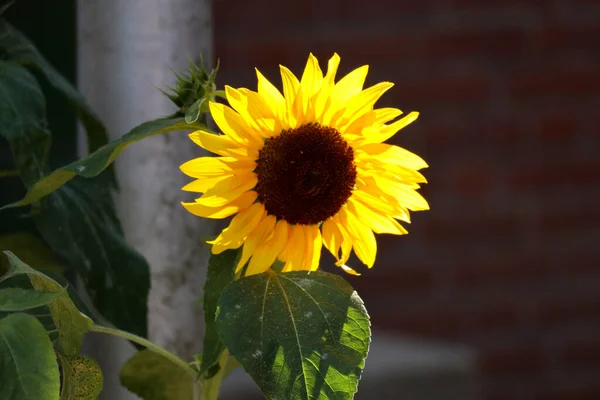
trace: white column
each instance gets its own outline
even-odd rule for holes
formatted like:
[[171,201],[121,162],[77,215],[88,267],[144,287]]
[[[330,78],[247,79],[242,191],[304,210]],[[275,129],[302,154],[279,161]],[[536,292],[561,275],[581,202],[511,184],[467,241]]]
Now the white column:
[[[78,86],[109,129],[112,138],[117,138],[142,122],[171,114],[175,107],[156,88],[174,84],[173,72],[188,69],[188,56],[196,61],[201,52],[208,66],[212,66],[211,0],[78,0]],[[188,214],[179,203],[190,199],[180,190],[187,180],[177,169],[182,162],[203,154],[182,132],[150,137],[129,147],[115,161],[121,189],[117,197],[117,206],[127,240],[147,258],[151,266],[152,284],[149,301],[149,335],[151,340],[186,358],[200,351],[203,329],[201,307],[197,305],[204,282],[208,253],[202,239],[213,234],[213,224]],[[121,348],[107,355],[115,344],[112,340],[109,346],[96,354],[116,366],[128,357]],[[114,382],[107,376],[107,391]],[[105,398],[117,398],[105,391]]]

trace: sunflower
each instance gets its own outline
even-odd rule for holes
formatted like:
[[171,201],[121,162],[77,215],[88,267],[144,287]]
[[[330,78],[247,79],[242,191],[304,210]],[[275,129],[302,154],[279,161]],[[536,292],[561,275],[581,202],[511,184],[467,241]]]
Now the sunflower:
[[428,202],[416,191],[426,180],[417,170],[428,166],[420,157],[400,147],[382,143],[418,118],[418,112],[412,112],[400,119],[403,111],[393,108],[374,109],[374,104],[394,84],[383,82],[362,90],[369,66],[359,67],[335,83],[335,77],[341,58],[336,54],[329,60],[327,73],[323,75],[317,59],[311,54],[300,80],[286,67],[280,66],[283,94],[257,70],[258,86],[257,91],[226,86],[225,91],[229,106],[214,102],[210,102],[210,114],[224,135],[218,135],[201,130],[189,134],[193,142],[220,157],[201,157],[184,163],[180,169],[195,180],[184,187],[185,191],[204,193],[193,202],[181,204],[192,214],[208,218],[221,219],[234,215],[230,223],[211,244],[213,254],[244,246],[235,272],[247,265],[246,276],[267,271],[278,260],[283,262],[283,271],[314,270],[318,268],[323,244],[333,255],[339,267],[350,274],[359,274],[346,265],[352,251],[369,268],[374,265],[377,249],[374,233],[402,235],[408,233],[398,221],[410,222],[409,211],[428,210]]

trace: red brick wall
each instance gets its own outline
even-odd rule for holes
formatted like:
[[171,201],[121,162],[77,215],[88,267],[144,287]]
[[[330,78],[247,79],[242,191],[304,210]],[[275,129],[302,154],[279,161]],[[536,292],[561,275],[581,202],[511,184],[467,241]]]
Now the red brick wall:
[[341,74],[365,63],[371,66],[368,84],[386,80],[397,83],[380,104],[421,111],[420,120],[393,139],[396,143],[423,155],[432,167],[425,171],[430,183],[424,191],[433,210],[414,216],[410,235],[402,238],[379,237],[380,251],[375,268],[352,282],[366,302],[376,327],[402,333],[444,339],[471,345],[479,351],[486,399],[545,400],[600,400],[600,156],[600,0],[436,0],[403,1],[399,0],[287,0],[214,0],[216,53],[221,59],[220,83],[255,88],[254,66],[280,85],[276,66],[283,63],[299,74],[310,50],[324,62],[335,50],[342,58]]

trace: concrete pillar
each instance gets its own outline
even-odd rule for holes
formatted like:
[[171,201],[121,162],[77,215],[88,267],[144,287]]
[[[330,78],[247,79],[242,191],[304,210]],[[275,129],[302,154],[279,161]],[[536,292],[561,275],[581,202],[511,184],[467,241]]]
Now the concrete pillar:
[[[208,66],[212,64],[212,13],[210,0],[78,0],[78,86],[107,126],[113,138],[117,138],[142,122],[171,114],[175,107],[157,89],[174,83],[173,71],[187,70],[189,56],[196,61],[201,52]],[[208,252],[201,239],[214,234],[214,224],[188,214],[180,205],[181,200],[189,200],[181,190],[187,179],[179,171],[178,166],[185,161],[203,154],[184,133],[171,133],[148,138],[127,148],[116,161],[117,173],[121,188],[116,200],[126,239],[147,258],[151,266],[152,284],[149,301],[149,335],[151,340],[187,359],[201,350],[203,323],[201,307],[197,305],[204,282]],[[116,347],[114,340],[94,341],[92,352],[110,369],[118,369],[131,352],[126,344]],[[118,381],[116,376],[108,376],[104,398],[118,399],[114,386]]]

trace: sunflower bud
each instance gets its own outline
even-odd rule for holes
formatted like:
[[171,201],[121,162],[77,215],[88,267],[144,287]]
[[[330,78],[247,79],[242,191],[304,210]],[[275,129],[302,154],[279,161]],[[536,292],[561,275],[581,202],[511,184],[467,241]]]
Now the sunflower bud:
[[184,116],[187,123],[192,123],[197,121],[202,113],[208,113],[208,101],[214,101],[216,93],[215,77],[219,67],[218,62],[216,67],[209,73],[206,70],[202,57],[200,57],[200,67],[190,60],[189,73],[180,73],[174,72],[177,80],[174,87],[169,87],[166,91],[159,89],[165,95],[180,109],[175,114],[179,116]]

